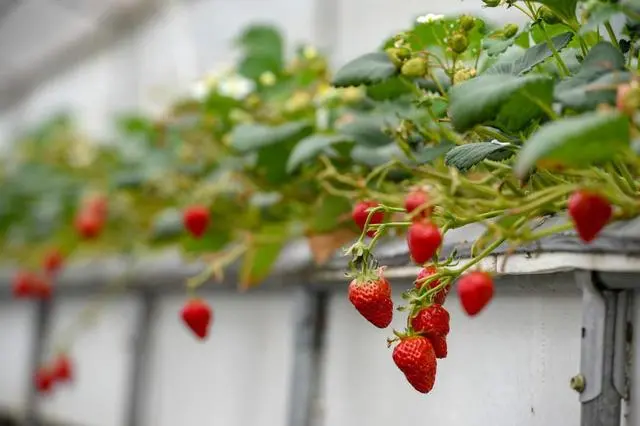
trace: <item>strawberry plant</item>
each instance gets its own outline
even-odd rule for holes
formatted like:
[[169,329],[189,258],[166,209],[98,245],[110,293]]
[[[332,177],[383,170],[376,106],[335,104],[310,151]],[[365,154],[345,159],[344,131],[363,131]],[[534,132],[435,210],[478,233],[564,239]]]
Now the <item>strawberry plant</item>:
[[[434,387],[438,360],[447,356],[448,313],[443,306],[454,284],[464,312],[474,317],[489,308],[499,270],[481,270],[482,260],[501,247],[507,252],[561,232],[574,231],[585,245],[595,240],[608,223],[640,216],[638,142],[640,10],[632,0],[614,2],[565,0],[482,0],[488,14],[498,6],[520,10],[529,20],[524,24],[493,25],[477,16],[423,15],[405,30],[383,41],[379,49],[354,59],[331,75],[325,58],[312,47],[302,47],[287,63],[284,43],[278,32],[268,26],[251,26],[235,40],[241,56],[234,71],[204,77],[189,95],[176,101],[160,119],[133,114],[117,120],[118,136],[111,144],[92,144],[77,132],[68,118],[60,117],[24,136],[3,161],[0,176],[0,243],[5,258],[19,260],[21,271],[13,282],[16,298],[48,298],[60,268],[80,257],[124,253],[133,258],[167,247],[178,248],[185,258],[205,260],[205,270],[186,281],[187,299],[180,316],[199,339],[207,338],[215,309],[197,297],[197,289],[235,264],[241,289],[257,285],[268,275],[288,239],[305,236],[318,266],[343,246],[349,259],[348,299],[372,325],[386,329],[394,315],[391,287],[375,254],[376,245],[387,236],[407,239],[407,261],[423,267],[397,309],[406,315],[406,329],[392,331],[393,360],[416,390],[426,393]],[[441,252],[449,231],[472,224],[485,225],[485,232],[473,242],[469,259]],[[620,33],[609,22],[618,14],[627,20]],[[564,219],[553,226],[539,226],[552,215]],[[37,381],[43,390],[49,389],[45,368]]]

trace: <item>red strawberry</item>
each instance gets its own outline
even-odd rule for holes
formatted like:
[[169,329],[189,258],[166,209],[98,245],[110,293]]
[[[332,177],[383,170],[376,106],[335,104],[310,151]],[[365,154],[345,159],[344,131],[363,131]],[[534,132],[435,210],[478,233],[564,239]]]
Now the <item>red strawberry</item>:
[[52,289],[51,282],[46,278],[38,276],[34,277],[32,293],[34,296],[42,300],[47,300],[51,298],[52,293]]
[[432,258],[439,248],[442,242],[442,236],[439,229],[435,225],[430,222],[425,221],[423,222],[416,222],[411,225],[408,230],[407,239],[410,255],[417,264],[423,264]]
[[56,249],[49,251],[45,257],[43,261],[43,268],[48,274],[53,274],[59,271],[63,264],[64,258],[60,251]]
[[612,209],[611,205],[607,199],[598,194],[580,190],[573,193],[568,200],[568,211],[579,236],[584,242],[588,243],[595,239],[598,234],[609,221],[612,215]]
[[209,210],[203,206],[191,206],[186,209],[183,214],[183,220],[184,226],[194,238],[201,238],[204,234],[209,226],[210,218]]
[[428,338],[432,345],[434,349],[435,354],[437,359],[442,359],[447,357],[448,351],[446,336],[438,335],[429,335]]
[[361,277],[353,279],[349,285],[348,292],[348,297],[350,301],[362,316],[378,328],[386,328],[391,323],[393,314],[393,303],[391,297],[391,288],[389,282],[381,275],[369,277],[370,278]]
[[[436,266],[430,265],[421,270],[416,279],[415,284],[416,289],[420,289],[424,284],[423,280],[437,272]],[[446,286],[431,296],[433,303],[443,305],[450,290],[450,286]],[[429,282],[429,288],[432,289],[438,287],[440,284],[440,280],[436,279],[436,280]]]
[[410,214],[419,209],[420,210],[416,217],[422,218],[426,218],[431,214],[433,210],[432,206],[428,205],[428,198],[427,193],[421,190],[415,190],[407,194],[404,202],[404,206],[407,213]]
[[[352,218],[360,230],[364,230],[365,225],[369,214],[369,209],[379,206],[378,202],[366,200],[358,202],[353,208],[352,213]],[[374,212],[369,222],[370,225],[377,224],[381,224],[384,220],[385,215],[383,211]],[[366,231],[368,236],[372,238],[376,235],[376,230],[370,229]]]
[[52,389],[54,381],[53,375],[50,369],[46,367],[40,367],[36,373],[34,379],[34,383],[37,391],[44,394],[49,393]]
[[211,307],[204,301],[199,299],[190,299],[183,307],[181,311],[181,317],[186,324],[194,333],[201,340],[206,338],[208,334],[211,321],[213,316]]
[[446,336],[450,330],[450,316],[446,309],[439,305],[434,304],[424,308],[419,311],[416,316],[411,319],[411,326],[416,333],[424,335],[437,335]]
[[463,275],[458,281],[457,289],[459,298],[462,306],[468,315],[473,316],[479,313],[489,302],[492,298],[494,293],[494,285],[492,277],[488,273],[481,271],[475,271]]
[[432,345],[427,338],[419,336],[413,336],[402,339],[394,349],[392,357],[396,365],[405,375],[410,384],[418,391],[422,393],[428,393],[433,387],[435,383],[437,364],[436,356]]
[[55,381],[60,382],[70,382],[72,379],[72,367],[71,360],[65,355],[61,353],[54,362],[52,368],[52,374]]
[[77,232],[82,238],[87,239],[93,239],[99,236],[102,230],[104,222],[102,218],[101,218],[95,214],[88,211],[83,211],[78,215],[76,216],[75,223],[75,227]]
[[32,296],[34,292],[34,284],[37,279],[36,275],[30,272],[25,271],[21,271],[16,274],[13,280],[13,287],[12,287],[14,298],[26,298]]

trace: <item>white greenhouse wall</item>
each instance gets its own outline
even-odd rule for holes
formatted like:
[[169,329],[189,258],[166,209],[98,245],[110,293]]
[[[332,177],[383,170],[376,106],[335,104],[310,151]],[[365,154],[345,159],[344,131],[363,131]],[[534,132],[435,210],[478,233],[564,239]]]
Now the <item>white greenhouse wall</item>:
[[274,23],[283,30],[290,47],[303,43],[312,43],[325,49],[336,67],[357,55],[377,48],[384,38],[406,27],[417,15],[429,12],[446,13],[472,12],[480,13],[497,22],[523,20],[517,12],[500,9],[481,9],[481,2],[394,1],[386,0],[198,0],[185,2],[167,2],[166,6],[116,45],[87,58],[68,70],[40,84],[18,104],[0,114],[0,147],[10,139],[14,129],[34,124],[61,110],[74,112],[82,128],[91,135],[109,137],[113,115],[120,111],[140,108],[157,115],[179,93],[184,93],[192,81],[210,70],[232,62],[234,55],[232,40],[245,25],[256,22]]

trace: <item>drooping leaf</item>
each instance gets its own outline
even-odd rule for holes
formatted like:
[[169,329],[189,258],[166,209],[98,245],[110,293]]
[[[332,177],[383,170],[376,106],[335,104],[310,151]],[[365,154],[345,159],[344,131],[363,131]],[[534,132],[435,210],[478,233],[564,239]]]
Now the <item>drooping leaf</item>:
[[397,74],[397,69],[385,52],[373,52],[361,56],[349,62],[337,71],[334,77],[332,84],[337,87],[343,87],[365,85],[369,85],[381,82]]
[[512,156],[515,152],[512,145],[508,143],[503,143],[496,141],[486,142],[472,143],[458,146],[450,150],[445,157],[445,162],[448,166],[452,166],[464,172],[468,170],[485,159],[500,161],[504,160]]
[[627,117],[616,112],[591,112],[579,116],[564,118],[549,123],[543,126],[525,143],[518,156],[514,171],[519,177],[523,177],[539,160],[552,160],[570,166],[584,166],[611,159],[622,149],[629,146],[630,142],[629,122]]
[[327,233],[319,234],[314,234],[307,236],[309,247],[316,265],[321,266],[331,259],[332,255],[339,249],[357,238],[359,234],[351,229],[345,228],[340,228]]
[[242,153],[256,150],[260,148],[293,140],[299,140],[311,133],[312,128],[312,124],[306,121],[300,121],[287,123],[277,126],[269,126],[257,124],[242,124],[233,129],[231,136],[231,147],[237,151]]
[[325,151],[331,146],[338,143],[351,141],[348,138],[342,135],[328,135],[318,134],[316,135],[312,135],[299,141],[294,148],[289,156],[287,163],[287,172],[291,173],[294,171],[304,163],[314,159],[320,154]]
[[[516,60],[510,63],[506,62],[500,62],[485,72],[488,74],[505,74],[520,75],[526,73],[536,66],[552,56],[553,52],[549,47],[548,43],[544,41],[525,50],[522,56]],[[551,43],[556,51],[560,51],[567,46],[573,37],[572,32],[566,32],[552,38]]]
[[553,82],[550,78],[539,75],[532,75],[521,77],[491,74],[478,77],[452,87],[450,94],[450,107],[449,111],[454,128],[458,131],[465,131],[476,125],[493,121],[506,129],[516,131],[521,129],[543,114],[540,104],[550,106],[552,100]]
[[342,197],[325,194],[323,194],[314,205],[307,224],[309,232],[313,234],[323,234],[331,231],[351,221],[352,200]]
[[262,227],[259,233],[253,235],[245,253],[239,273],[239,285],[241,289],[247,289],[260,284],[271,272],[289,236],[288,230],[286,224],[269,224]]

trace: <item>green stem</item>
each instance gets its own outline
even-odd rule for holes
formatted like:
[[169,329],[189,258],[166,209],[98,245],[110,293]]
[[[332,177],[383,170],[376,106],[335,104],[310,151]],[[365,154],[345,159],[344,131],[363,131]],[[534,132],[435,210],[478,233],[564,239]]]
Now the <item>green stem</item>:
[[615,45],[618,50],[620,50],[620,46],[614,31],[609,21],[604,22],[604,26],[611,40],[611,43]]
[[573,223],[569,222],[562,224],[553,226],[543,230],[539,232],[530,234],[526,239],[526,241],[536,241],[541,239],[555,234],[573,229],[574,227]]
[[456,275],[460,275],[464,272],[478,263],[483,259],[489,255],[498,247],[506,241],[506,237],[502,237],[494,242],[488,246],[472,260],[468,262],[462,267],[456,271]]
[[564,78],[570,75],[570,72],[567,66],[562,59],[559,54],[557,50],[553,44],[550,37],[545,29],[544,24],[540,24],[539,26],[546,40],[548,46],[551,51],[553,56],[557,63]]

